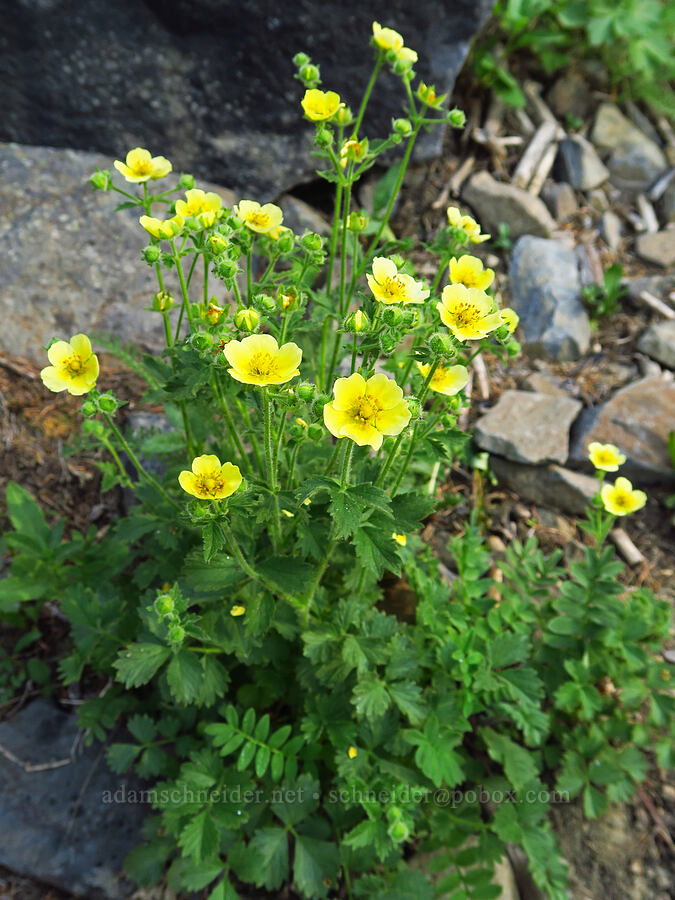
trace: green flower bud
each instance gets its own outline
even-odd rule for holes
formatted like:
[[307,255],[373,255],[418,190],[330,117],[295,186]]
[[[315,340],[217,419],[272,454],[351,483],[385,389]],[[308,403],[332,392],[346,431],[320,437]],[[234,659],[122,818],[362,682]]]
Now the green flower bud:
[[173,612],[174,608],[174,602],[172,596],[166,594],[158,596],[154,603],[155,611],[161,616],[166,616]]
[[412,309],[404,309],[403,314],[402,325],[407,328],[413,328],[417,326],[419,319],[417,311]]
[[105,436],[106,430],[102,422],[92,419],[88,419],[83,423],[82,430],[86,435],[100,439]]
[[104,394],[99,397],[99,407],[103,412],[114,413],[118,407],[117,399],[113,395],[108,393],[109,394]]
[[398,346],[399,340],[395,335],[383,333],[379,337],[379,343],[381,351],[386,355],[392,354]]
[[429,349],[436,355],[444,355],[453,351],[453,342],[449,335],[444,333],[436,333],[429,338]]
[[405,137],[410,135],[413,129],[412,124],[408,118],[398,118],[393,120],[392,124],[394,132]]
[[360,233],[364,231],[368,225],[369,219],[368,215],[364,212],[360,211],[358,212],[354,211],[349,214],[347,225],[348,230],[356,233]]
[[401,821],[396,821],[388,828],[388,833],[392,840],[398,843],[405,841],[409,838],[410,832],[406,824]]
[[300,440],[305,438],[307,434],[307,430],[302,426],[295,423],[290,426],[289,430],[289,434],[292,440]]
[[332,130],[324,125],[320,125],[317,129],[315,136],[315,140],[318,146],[324,148],[328,147],[333,143],[334,137]]
[[111,182],[111,172],[108,170],[101,170],[97,168],[95,172],[90,176],[89,181],[95,189],[105,191],[109,189]]
[[406,401],[412,419],[419,419],[421,414],[421,405],[418,400],[409,397]]
[[190,190],[194,188],[195,182],[194,176],[191,174],[183,173],[180,177],[179,183],[180,187],[186,190]]
[[234,278],[239,270],[236,262],[230,259],[224,258],[226,259],[219,260],[215,268],[216,274],[221,278],[228,281]]
[[382,316],[382,320],[386,325],[393,326],[399,325],[403,319],[403,311],[397,306],[386,306],[383,311]]
[[307,232],[302,236],[301,241],[304,248],[310,251],[320,251],[323,247],[323,240],[320,235],[312,232]]
[[259,295],[255,298],[255,302],[262,306],[263,309],[269,312],[276,311],[277,305],[275,299],[269,295],[263,294],[264,295]]
[[141,252],[141,258],[145,261],[150,265],[155,264],[158,260],[160,256],[160,248],[156,245],[152,244],[147,247]]
[[94,415],[98,412],[98,408],[96,404],[90,400],[85,400],[82,405],[82,411],[83,415],[89,417]]
[[463,110],[456,108],[454,108],[447,113],[447,120],[452,127],[459,128],[464,128],[466,121],[466,116]]
[[300,79],[304,82],[307,87],[311,87],[320,82],[320,71],[319,67],[309,61],[299,67],[299,72],[298,72]]
[[177,644],[182,644],[185,637],[185,630],[180,624],[176,623],[172,623],[169,627],[169,638],[172,643]]
[[342,126],[349,126],[353,121],[354,117],[351,109],[347,106],[342,106],[338,108],[333,120]]
[[514,357],[519,355],[522,348],[520,343],[512,337],[506,345],[507,352],[509,356]]
[[324,430],[322,426],[318,423],[314,423],[308,426],[307,433],[308,437],[312,440],[316,441],[321,440],[324,434]]
[[306,65],[312,61],[309,55],[303,52],[298,52],[293,56],[292,61],[295,66],[299,68]]
[[312,407],[314,414],[318,416],[323,415],[323,407],[331,401],[331,396],[324,394],[319,394],[314,401]]
[[236,311],[234,315],[234,322],[237,328],[247,331],[252,332],[257,328],[260,320],[259,312],[253,308],[242,308]]
[[287,254],[291,252],[294,246],[294,235],[289,232],[283,232],[277,241],[277,248],[281,254]]
[[190,344],[196,349],[200,351],[204,351],[209,349],[213,345],[214,339],[213,335],[212,335],[207,332],[196,332],[190,336]]
[[217,256],[224,252],[228,249],[229,244],[226,238],[221,233],[215,233],[210,236],[209,241],[210,248],[213,254]]
[[152,306],[153,310],[161,312],[171,310],[175,304],[175,301],[169,292],[165,291],[157,292],[153,297]]
[[303,401],[308,402],[312,400],[316,393],[316,388],[315,384],[307,382],[303,382],[298,385],[296,389],[298,397]]
[[396,265],[399,270],[405,265],[405,260],[400,254],[396,253],[389,257]]
[[344,323],[344,330],[351,333],[362,333],[370,330],[371,325],[368,315],[362,310],[354,310],[346,319]]

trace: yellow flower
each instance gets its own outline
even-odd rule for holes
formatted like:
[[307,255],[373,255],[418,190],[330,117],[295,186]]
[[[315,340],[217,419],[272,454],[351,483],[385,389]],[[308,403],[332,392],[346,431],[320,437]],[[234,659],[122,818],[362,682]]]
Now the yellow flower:
[[358,754],[357,748],[353,746],[350,746],[348,750],[348,757],[351,759],[355,759]]
[[219,458],[214,455],[202,455],[192,460],[192,471],[184,470],[179,474],[179,482],[184,491],[200,499],[217,500],[230,496],[238,489],[242,482],[242,477],[238,466],[228,462],[221,465]]
[[305,94],[301,102],[302,107],[308,119],[318,122],[332,118],[340,107],[345,105],[341,103],[340,97],[336,92],[332,91],[325,92],[318,89],[314,88],[306,90]]
[[[430,389],[436,392],[449,396],[455,396],[468,382],[468,371],[464,366],[458,365],[448,367],[440,365],[436,368],[429,385]],[[426,379],[430,370],[430,365],[417,362],[417,367],[422,377]]]
[[281,225],[283,218],[283,212],[278,206],[268,203],[261,206],[257,201],[243,200],[233,208],[235,215],[239,217],[250,230],[259,233],[269,233]]
[[81,396],[92,390],[95,386],[99,372],[99,365],[97,357],[93,354],[89,338],[83,334],[75,334],[69,342],[63,341],[57,341],[50,346],[47,352],[48,358],[51,365],[41,369],[41,378],[45,386],[51,391],[55,392],[66,391],[75,396]]
[[274,385],[283,384],[300,374],[298,367],[302,359],[302,350],[293,342],[286,343],[280,348],[275,338],[268,334],[249,335],[241,341],[232,340],[222,349],[225,356],[232,367],[228,370],[231,376],[242,383],[257,385]]
[[150,179],[154,180],[164,177],[172,171],[172,164],[163,156],[152,157],[148,150],[141,148],[135,148],[128,152],[124,163],[118,160],[114,160],[114,166],[123,176],[127,182],[134,183],[145,182]]
[[397,62],[402,62],[411,66],[418,61],[418,55],[416,51],[406,47],[402,47],[396,54],[396,58]]
[[512,308],[504,307],[500,311],[502,322],[508,329],[511,334],[514,333],[519,323],[519,316]]
[[492,310],[492,299],[484,292],[475,288],[468,288],[460,284],[454,284],[445,287],[442,294],[442,299],[437,305],[441,320],[458,340],[476,340],[481,339],[503,324],[500,313]]
[[287,234],[293,235],[292,229],[282,225],[280,225],[273,228],[269,231],[269,237],[274,240],[277,241],[283,236]]
[[398,52],[403,48],[404,40],[400,33],[390,28],[383,28],[377,21],[372,22],[373,38],[376,45],[381,49],[387,51],[392,50]]
[[329,431],[338,438],[348,437],[361,446],[368,445],[377,450],[381,447],[384,435],[397,435],[406,427],[410,420],[411,415],[400,388],[394,380],[381,373],[374,375],[366,381],[360,373],[354,373],[348,377],[336,379],[333,390],[335,399],[324,406],[324,422]]
[[208,320],[213,325],[217,324],[224,311],[224,309],[216,304],[211,302],[206,310],[205,315]]
[[358,162],[364,158],[368,151],[368,139],[364,138],[361,142],[353,139],[345,141],[340,151],[340,164],[341,168],[345,168],[349,161]]
[[643,491],[633,489],[631,482],[623,477],[618,477],[613,485],[607,484],[603,485],[601,491],[601,497],[605,510],[615,516],[622,516],[630,514],[642,508],[646,504],[647,496]]
[[296,417],[295,422],[299,425],[305,429],[308,429],[308,424],[305,420],[300,417]]
[[243,615],[245,612],[245,607],[240,605],[236,605],[231,608],[230,613],[231,616],[236,617]]
[[140,217],[139,222],[145,230],[157,239],[170,239],[179,233],[184,224],[183,216],[177,215],[169,219],[163,220],[145,215]]
[[403,534],[398,534],[394,532],[391,537],[401,546],[405,547],[407,544],[407,535]]
[[438,108],[442,105],[448,94],[437,95],[434,85],[427,85],[423,82],[421,82],[418,87],[416,92],[419,99],[425,104],[434,108]]
[[373,259],[372,270],[373,274],[367,273],[366,278],[371,291],[377,300],[385,304],[391,304],[403,302],[404,304],[421,303],[429,297],[429,290],[423,288],[421,282],[417,282],[409,275],[399,274],[395,263],[391,260],[384,257],[377,257]]
[[595,469],[610,472],[616,472],[619,468],[626,460],[626,456],[620,452],[619,448],[611,444],[602,444],[598,442],[591,442],[588,447],[588,456]]
[[214,192],[205,192],[199,188],[186,191],[186,200],[180,199],[176,201],[176,213],[184,218],[197,218],[202,227],[210,227],[221,213],[222,209],[222,198]]
[[462,215],[460,211],[457,207],[452,206],[447,208],[447,215],[450,226],[463,231],[467,239],[472,243],[480,243],[489,240],[492,235],[486,234],[481,234],[480,225],[471,217],[467,215]]
[[494,278],[494,271],[490,268],[484,269],[482,261],[478,258],[472,255],[464,254],[459,259],[451,258],[449,266],[451,283],[456,284],[462,284],[468,288],[472,287],[481,290],[486,290],[490,285]]

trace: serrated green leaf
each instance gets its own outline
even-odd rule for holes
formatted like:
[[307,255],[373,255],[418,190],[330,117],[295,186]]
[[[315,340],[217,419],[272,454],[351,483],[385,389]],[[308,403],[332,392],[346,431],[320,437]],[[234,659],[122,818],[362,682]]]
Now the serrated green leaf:
[[170,650],[166,647],[158,644],[146,643],[131,644],[126,650],[121,651],[113,666],[117,671],[117,679],[123,683],[127,688],[138,687],[148,682],[170,655]]
[[322,898],[327,897],[329,888],[336,886],[338,871],[338,850],[335,844],[302,835],[297,835],[295,843],[295,851],[293,867],[293,875],[294,883],[303,895],[309,898]]
[[497,762],[501,763],[507,777],[516,790],[521,790],[538,776],[538,768],[534,760],[532,752],[517,744],[505,735],[499,734],[490,728],[482,728],[479,733],[485,742],[490,757]]
[[142,744],[151,742],[156,734],[156,728],[154,720],[150,716],[142,714],[136,714],[129,719],[127,723],[127,727],[131,734]]
[[130,769],[141,750],[141,747],[135,744],[123,743],[116,743],[109,746],[106,754],[106,759],[109,766],[112,771],[119,774],[126,772]]
[[187,825],[182,829],[178,842],[185,857],[191,857],[196,863],[213,856],[217,851],[219,842],[218,831],[209,810],[205,809],[198,815],[189,821]]
[[270,890],[277,890],[288,879],[289,869],[288,841],[285,829],[278,827],[264,827],[257,830],[248,848],[255,865],[257,876],[255,883],[258,887],[264,887]]
[[203,680],[203,671],[200,658],[197,654],[185,649],[181,649],[174,656],[167,669],[167,680],[173,696],[178,703],[187,704],[194,702],[199,696]]

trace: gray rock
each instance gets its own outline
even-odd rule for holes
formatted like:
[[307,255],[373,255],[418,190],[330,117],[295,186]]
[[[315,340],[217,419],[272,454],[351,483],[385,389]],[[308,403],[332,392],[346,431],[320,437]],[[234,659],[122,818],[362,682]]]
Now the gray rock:
[[[140,825],[150,808],[141,795],[142,785],[125,776],[115,776],[107,769],[100,744],[79,751],[69,764],[56,768],[27,772],[19,765],[0,755],[0,864],[22,875],[29,876],[90,900],[121,900],[130,896],[134,889],[121,874],[123,860],[132,848],[142,842]],[[64,713],[45,700],[39,698],[0,727],[0,744],[22,762],[37,765],[70,758],[78,732],[75,716]]]
[[284,224],[296,233],[301,235],[306,229],[324,236],[330,232],[331,226],[327,219],[313,207],[296,197],[286,194],[278,202],[284,214]]
[[501,222],[509,223],[511,237],[516,238],[526,234],[548,237],[555,229],[556,224],[542,200],[526,191],[509,184],[498,182],[484,170],[472,176],[462,189],[462,198],[473,208],[484,230],[496,233]]
[[657,207],[661,221],[665,226],[675,222],[675,178],[672,178],[657,204]]
[[609,209],[610,204],[606,192],[602,189],[597,188],[588,193],[588,202],[590,207],[597,212],[602,213]]
[[620,246],[622,230],[621,221],[617,215],[612,210],[607,210],[603,215],[600,222],[600,232],[603,239],[609,248],[616,251]]
[[548,102],[558,119],[563,119],[567,116],[573,116],[583,120],[589,115],[593,107],[593,100],[587,78],[579,72],[570,69],[555,81],[547,97]]
[[515,462],[534,464],[557,462],[563,463],[567,460],[569,429],[582,407],[581,403],[568,397],[514,390],[507,390],[502,393],[496,405],[476,422],[475,439],[480,447]]
[[598,110],[591,135],[591,140],[601,152],[609,157],[606,161],[612,183],[618,187],[629,192],[639,192],[645,190],[667,166],[667,161],[660,147],[651,140],[612,104],[604,102]]
[[[177,170],[190,171],[205,179],[228,184],[258,200],[268,199],[313,175],[315,165],[309,156],[315,127],[302,119],[300,103],[304,87],[293,77],[292,55],[305,49],[320,67],[325,89],[335,89],[356,110],[372,69],[373,52],[368,46],[373,18],[401,31],[408,46],[419,51],[418,75],[444,92],[450,90],[474,36],[491,12],[492,0],[458,0],[440,16],[437,4],[398,4],[387,9],[351,0],[319,4],[306,0],[281,5],[252,0],[243,7],[239,0],[117,0],[112,16],[106,0],[14,3],[0,33],[0,81],[3,85],[3,114],[0,123],[0,140],[78,148],[118,156],[138,144],[170,158]],[[388,134],[392,116],[400,115],[405,96],[399,79],[386,71],[380,76],[376,96],[366,113],[365,132],[372,138]],[[439,153],[443,128],[436,128],[426,152]]]
[[580,135],[573,135],[566,138],[561,142],[559,150],[561,163],[567,180],[572,187],[584,191],[597,188],[609,179],[609,170],[602,162],[592,144]]
[[[0,301],[3,311],[3,327],[0,333],[0,348],[47,365],[43,346],[54,336],[66,339],[79,332],[97,332],[156,351],[165,345],[161,316],[144,310],[157,290],[155,271],[138,257],[149,238],[138,222],[139,209],[113,212],[121,198],[119,194],[94,192],[86,180],[95,167],[111,168],[111,158],[74,151],[0,144],[0,235],[4,250],[0,264]],[[223,188],[202,184],[205,188],[217,190],[229,206],[235,195]],[[178,296],[178,284],[167,281],[165,286]],[[195,273],[195,296],[199,295],[200,274]]]
[[667,275],[650,275],[631,280],[627,284],[629,296],[637,302],[639,302],[639,296],[641,292],[646,290],[653,295],[661,299],[664,303],[668,303],[670,294],[675,292],[675,275]]
[[627,457],[627,461],[621,468],[621,474],[633,480],[637,485],[675,481],[675,471],[670,460],[667,446],[668,436],[674,425],[675,397],[675,384],[659,377],[647,377],[619,390],[608,402],[592,409],[584,410],[573,425],[570,452],[570,460],[576,464],[590,470],[587,455],[588,444],[593,441],[616,444]]
[[522,386],[524,390],[528,391],[552,396],[569,397],[569,393],[563,386],[561,380],[551,373],[533,372],[525,378]]
[[525,345],[533,355],[541,355],[559,361],[577,360],[587,349],[590,341],[590,325],[588,315],[581,301],[576,255],[572,249],[557,241],[526,236],[520,238],[515,244],[510,268],[511,304],[520,317],[520,327]]
[[653,324],[645,331],[639,340],[637,345],[639,350],[671,369],[675,369],[675,320],[670,320]]
[[552,215],[559,224],[563,224],[579,211],[575,193],[572,187],[567,182],[548,182],[544,186],[541,192],[541,196]]
[[651,233],[645,233],[638,236],[636,242],[636,251],[643,258],[665,268],[675,265],[675,229]]
[[514,462],[497,456],[490,456],[490,466],[499,480],[525,500],[557,509],[575,515],[583,514],[589,502],[597,491],[597,482],[595,478],[557,465],[541,466],[532,466]]

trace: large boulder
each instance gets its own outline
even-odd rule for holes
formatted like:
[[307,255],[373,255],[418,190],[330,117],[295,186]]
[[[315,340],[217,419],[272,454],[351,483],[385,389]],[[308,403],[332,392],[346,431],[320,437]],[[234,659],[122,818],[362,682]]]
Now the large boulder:
[[[113,5],[102,0],[19,0],[4,17],[0,36],[0,81],[3,85],[3,112],[0,121],[0,140],[90,150],[119,158],[128,148],[140,145],[171,158],[175,166],[266,200],[314,172],[308,153],[314,128],[301,117],[302,86],[293,76],[292,55],[303,49],[320,65],[325,88],[337,90],[356,109],[372,69],[373,53],[368,45],[373,18],[401,31],[408,45],[421,54],[416,68],[421,78],[445,92],[451,88],[473,38],[490,13],[494,0],[459,0],[444,8],[428,0],[412,4],[399,0],[386,6],[361,0],[321,3],[305,0],[279,5],[253,0],[119,0]],[[399,79],[385,72],[366,117],[366,133],[374,137],[389,130],[392,115],[399,115],[405,96]],[[440,127],[427,151],[437,153],[443,140]]]

